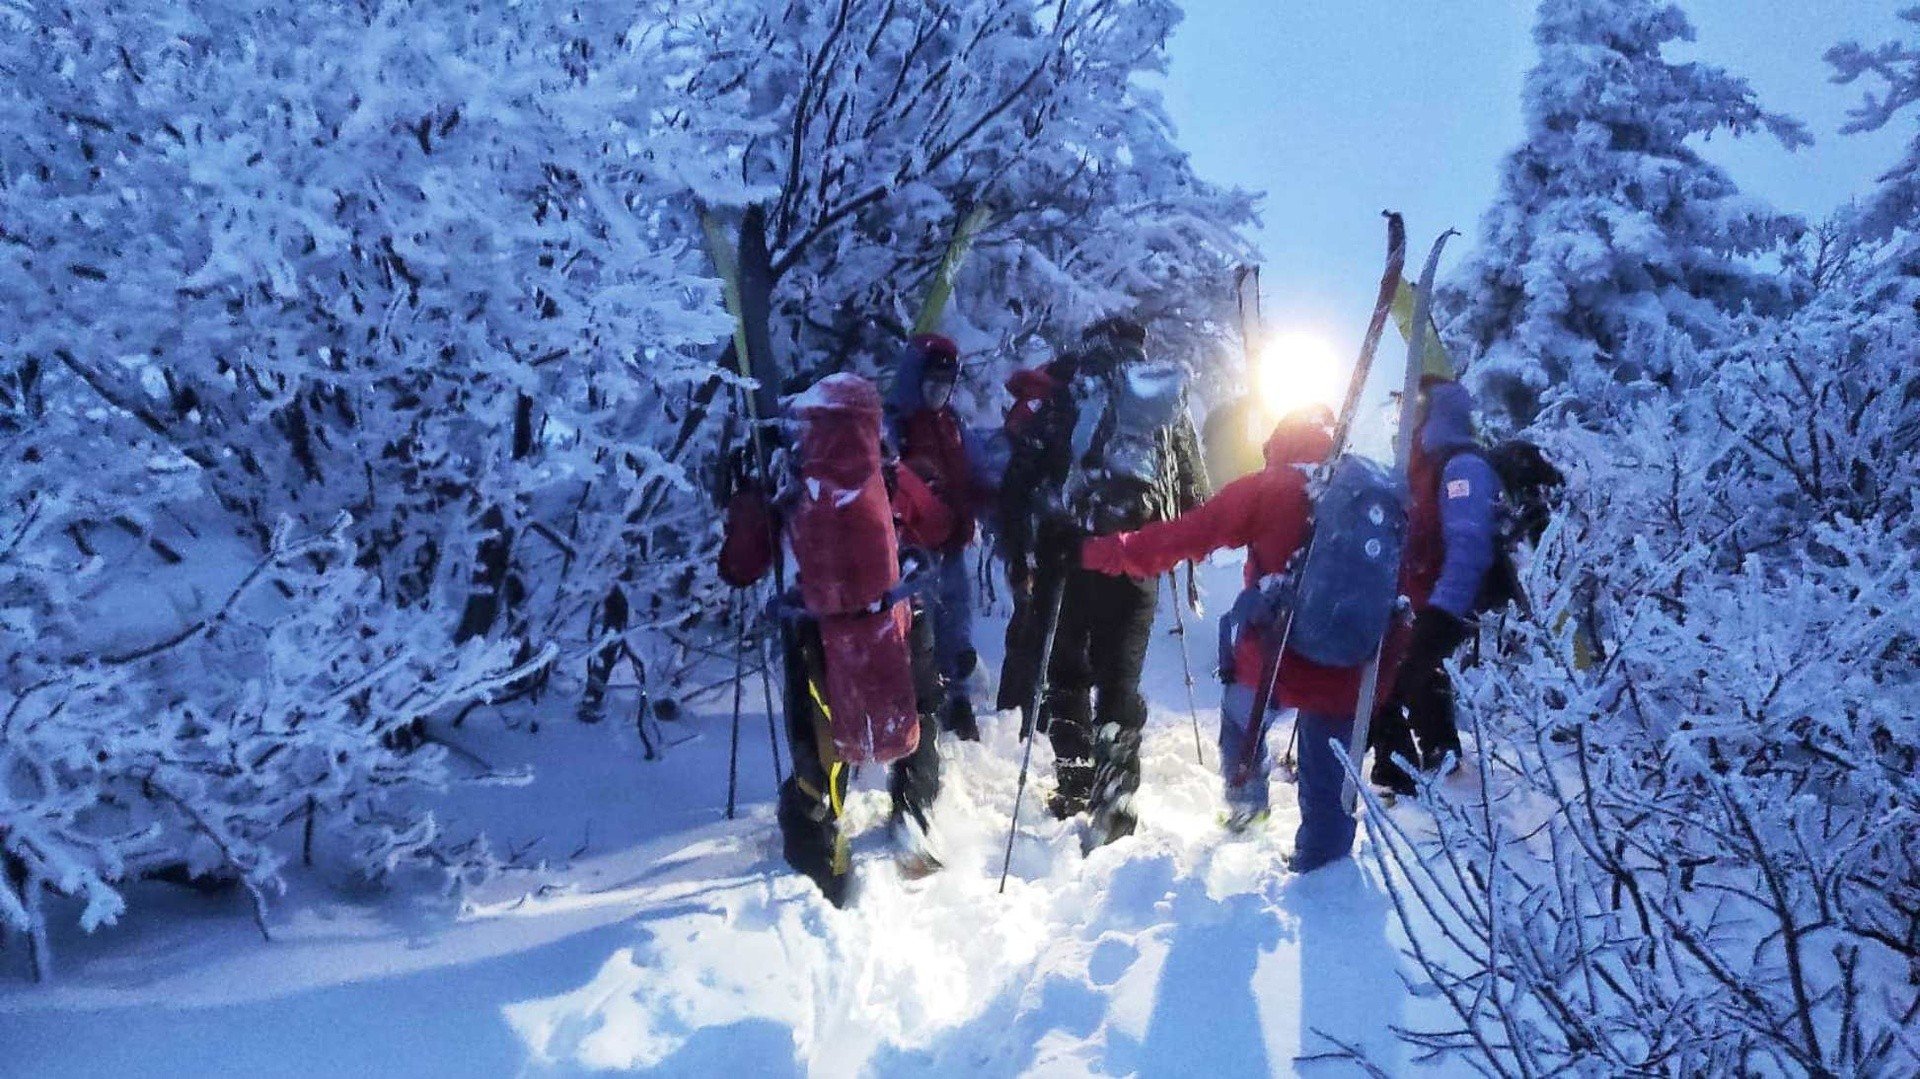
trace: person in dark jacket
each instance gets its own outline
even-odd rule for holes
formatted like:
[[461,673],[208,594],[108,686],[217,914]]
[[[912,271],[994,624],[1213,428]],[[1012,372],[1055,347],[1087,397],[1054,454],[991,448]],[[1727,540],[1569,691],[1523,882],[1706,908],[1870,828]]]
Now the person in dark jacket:
[[[1003,565],[1013,607],[1004,635],[1003,665],[997,691],[996,709],[1023,711],[1023,738],[1033,718],[1024,714],[1029,705],[1038,662],[1037,612],[1032,601],[1030,494],[1015,485],[1031,481],[1034,463],[1044,454],[1044,441],[1056,435],[1045,431],[1057,414],[1049,408],[1071,380],[1071,360],[1057,359],[1038,367],[1016,370],[1004,384],[1014,402],[1005,409],[1002,432],[1007,448],[1007,464],[1000,481],[996,514],[999,521],[997,551]],[[1012,465],[1017,459],[1023,466],[1017,471]]]
[[[850,899],[852,880],[846,839],[838,825],[851,771],[840,760],[823,703],[827,654],[816,619],[795,614],[781,619],[786,727],[793,770],[780,789],[776,813],[786,859],[793,868],[812,879],[836,907]],[[929,871],[939,865],[923,847],[928,814],[942,786],[937,745],[941,691],[929,620],[919,599],[909,597],[911,682],[920,728],[915,750],[888,766],[896,855],[905,869]],[[878,396],[865,381],[837,375],[845,402],[833,401],[848,413],[842,439],[880,462],[894,528],[903,556],[909,547],[934,550],[947,541],[953,528],[951,513],[913,471],[879,458],[880,409]],[[793,505],[803,497],[794,483],[772,496],[760,485],[747,483],[734,490],[726,510],[719,576],[734,588],[747,588],[769,573],[782,545],[798,547],[793,520]],[[797,587],[780,605],[789,610],[801,608]]]
[[1411,777],[1394,761],[1397,757],[1428,771],[1457,765],[1460,743],[1455,720],[1453,687],[1444,664],[1472,632],[1482,590],[1495,561],[1498,538],[1497,513],[1502,494],[1499,477],[1474,438],[1470,392],[1454,381],[1435,381],[1426,388],[1424,415],[1409,472],[1410,504],[1408,540],[1401,568],[1401,592],[1411,601],[1414,614],[1396,676],[1372,722],[1374,762],[1370,778],[1378,785],[1403,794],[1415,789]]
[[[1081,562],[1088,570],[1149,580],[1184,560],[1196,560],[1222,548],[1247,548],[1246,590],[1237,606],[1239,631],[1225,669],[1219,747],[1230,827],[1242,828],[1264,816],[1268,803],[1268,763],[1264,740],[1248,741],[1263,726],[1253,713],[1279,626],[1276,612],[1256,612],[1260,581],[1284,572],[1308,539],[1312,512],[1307,470],[1325,460],[1331,447],[1331,419],[1324,410],[1288,415],[1274,429],[1264,445],[1265,468],[1229,483],[1210,499],[1174,520],[1149,525],[1137,531],[1089,539],[1083,545]],[[1350,854],[1356,826],[1341,797],[1345,774],[1329,741],[1349,742],[1364,669],[1325,667],[1288,650],[1282,657],[1269,707],[1297,709],[1301,817],[1291,867],[1303,873]]]
[[927,483],[952,516],[953,524],[948,540],[933,551],[935,583],[929,599],[935,652],[948,697],[944,726],[963,740],[978,740],[978,728],[965,683],[978,661],[972,640],[972,591],[966,556],[976,536],[976,522],[984,493],[967,451],[963,428],[952,401],[960,366],[958,348],[951,339],[934,333],[912,337],[894,383],[893,407],[898,418],[900,459]]
[[[1058,369],[1065,385],[1032,418],[1030,432],[1014,453],[1003,488],[1002,528],[1012,575],[1032,578],[1032,610],[1047,612],[1056,589],[1061,593],[1060,613],[1039,724],[1046,729],[1055,753],[1056,788],[1048,806],[1061,820],[1085,811],[1091,815],[1090,847],[1131,834],[1136,826],[1133,798],[1140,780],[1139,744],[1147,710],[1138,685],[1157,605],[1157,582],[1109,576],[1079,568],[1077,556],[1088,527],[1068,513],[1062,496],[1075,463],[1074,437],[1083,406],[1097,397],[1101,380],[1123,377],[1130,366],[1147,364],[1144,327],[1132,319],[1117,316],[1093,324],[1082,337],[1083,351]],[[1162,449],[1157,482],[1131,496],[1132,504],[1110,508],[1140,523],[1174,517],[1205,499],[1208,484],[1196,437],[1182,400],[1175,423],[1158,433]],[[1024,647],[1038,655],[1045,615],[1030,619],[1033,636]]]

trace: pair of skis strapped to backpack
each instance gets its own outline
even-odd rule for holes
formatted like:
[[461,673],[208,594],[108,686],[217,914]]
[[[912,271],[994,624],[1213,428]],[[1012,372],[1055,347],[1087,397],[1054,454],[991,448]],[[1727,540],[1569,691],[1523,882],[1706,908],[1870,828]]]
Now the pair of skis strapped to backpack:
[[[1404,223],[1399,215],[1388,211],[1389,243],[1387,265],[1359,356],[1337,419],[1328,459],[1315,473],[1315,519],[1305,544],[1279,589],[1278,627],[1271,627],[1252,709],[1253,737],[1247,740],[1242,769],[1250,772],[1264,738],[1283,660],[1291,647],[1310,660],[1339,668],[1364,664],[1349,749],[1349,759],[1359,760],[1366,747],[1385,640],[1397,600],[1398,569],[1405,536],[1405,498],[1417,417],[1415,405],[1426,360],[1428,333],[1410,332],[1392,474],[1345,453],[1351,430],[1381,336],[1401,290],[1406,248]],[[1451,230],[1436,239],[1423,269],[1409,326],[1424,328],[1431,322],[1430,298],[1439,259]],[[1393,582],[1381,596],[1342,612],[1338,601],[1356,590],[1380,594],[1382,581]],[[1309,619],[1314,623],[1308,634],[1326,638],[1302,650],[1295,634]],[[1360,575],[1323,573],[1317,558]],[[1356,791],[1349,781],[1342,800],[1350,810]],[[1326,614],[1337,611],[1340,615],[1329,625]]]

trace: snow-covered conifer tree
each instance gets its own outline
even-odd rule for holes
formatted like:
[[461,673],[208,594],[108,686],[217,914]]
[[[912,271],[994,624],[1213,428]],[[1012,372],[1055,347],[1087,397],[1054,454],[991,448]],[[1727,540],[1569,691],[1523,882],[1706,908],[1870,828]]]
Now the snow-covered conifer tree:
[[1791,148],[1810,141],[1797,123],[1761,108],[1746,82],[1710,65],[1668,59],[1667,47],[1693,38],[1693,29],[1679,6],[1659,0],[1541,0],[1534,35],[1540,55],[1524,86],[1526,140],[1505,161],[1497,202],[1482,222],[1481,245],[1442,297],[1448,335],[1457,341],[1485,400],[1520,423],[1532,417],[1551,390],[1596,393],[1609,382],[1670,378],[1677,354],[1721,340],[1727,317],[1752,301],[1765,305],[1782,298],[1780,288],[1750,262],[1798,232],[1798,223],[1741,194],[1725,172],[1702,158],[1694,141],[1719,133],[1768,132]]
[[[1868,89],[1842,131],[1849,134],[1879,130],[1920,100],[1920,6],[1899,12],[1911,35],[1907,41],[1889,41],[1870,49],[1851,41],[1836,46],[1826,54],[1838,82],[1851,83],[1864,78],[1879,82],[1879,90]],[[1905,277],[1920,275],[1920,236],[1916,236],[1916,224],[1920,224],[1920,132],[1915,133],[1900,161],[1882,175],[1861,209],[1858,226],[1864,237],[1876,240],[1898,239],[1897,267]]]

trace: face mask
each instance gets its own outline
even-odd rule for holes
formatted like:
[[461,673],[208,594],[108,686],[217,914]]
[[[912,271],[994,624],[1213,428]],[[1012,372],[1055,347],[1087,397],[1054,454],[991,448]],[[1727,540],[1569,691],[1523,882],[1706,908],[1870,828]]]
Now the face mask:
[[949,381],[929,381],[923,385],[923,397],[928,407],[935,409],[943,408],[950,402],[955,385]]

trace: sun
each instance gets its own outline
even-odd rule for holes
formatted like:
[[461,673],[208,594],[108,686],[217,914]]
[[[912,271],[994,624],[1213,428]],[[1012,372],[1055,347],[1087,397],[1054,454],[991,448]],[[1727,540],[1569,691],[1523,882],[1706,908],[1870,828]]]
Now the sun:
[[1255,387],[1267,412],[1276,418],[1309,408],[1322,407],[1337,412],[1344,392],[1344,365],[1333,345],[1323,337],[1310,332],[1290,331],[1271,337],[1260,350],[1254,375]]

